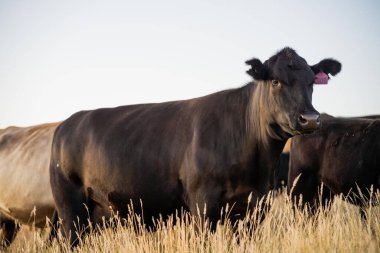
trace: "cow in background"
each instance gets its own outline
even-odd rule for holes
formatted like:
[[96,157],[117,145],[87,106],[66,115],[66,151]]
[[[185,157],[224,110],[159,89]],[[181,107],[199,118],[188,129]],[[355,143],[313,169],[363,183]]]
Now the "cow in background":
[[[292,197],[298,199],[298,195],[302,195],[303,203],[309,204],[314,211],[318,203],[319,186],[323,183],[322,194],[322,204],[326,204],[335,194],[344,194],[350,202],[361,207],[364,205],[361,193],[366,198],[370,197],[369,187],[373,187],[374,190],[378,190],[380,186],[380,120],[380,116],[368,116],[360,118],[337,118],[324,114],[321,115],[322,127],[318,130],[311,134],[297,136],[292,138],[292,142],[290,154],[290,163],[288,184],[289,191],[296,178],[299,177],[292,191]],[[362,208],[361,210],[362,215],[364,215]]]
[[51,123],[28,127],[10,127],[0,130],[0,220],[2,236],[2,245],[7,246],[12,242],[17,232],[18,228],[16,221],[22,224],[31,225],[41,228],[46,227],[46,217],[51,218],[55,207],[49,180],[49,166],[52,140],[54,131],[59,123]]

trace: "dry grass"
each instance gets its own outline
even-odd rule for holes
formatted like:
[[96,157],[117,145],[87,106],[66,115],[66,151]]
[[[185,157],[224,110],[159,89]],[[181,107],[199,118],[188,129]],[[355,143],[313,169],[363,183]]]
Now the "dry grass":
[[[279,196],[268,200],[272,206],[263,223],[254,230],[256,214],[247,214],[245,219],[234,225],[230,224],[219,225],[215,232],[211,232],[207,225],[200,217],[186,214],[180,218],[175,214],[165,222],[157,221],[157,228],[154,232],[146,229],[137,215],[132,215],[125,220],[127,226],[123,226],[119,218],[113,218],[114,229],[102,229],[99,233],[92,232],[81,241],[81,245],[73,250],[76,252],[219,252],[345,252],[380,252],[380,206],[370,207],[366,209],[368,220],[364,223],[360,217],[358,208],[347,203],[340,198],[335,199],[328,209],[320,208],[315,216],[309,216],[304,210],[293,212],[289,198],[285,193]],[[15,241],[9,249],[9,252],[69,252],[70,248],[66,240],[61,237],[48,247],[45,242],[46,233],[32,232],[19,234]],[[380,201],[380,192],[374,195],[376,200]],[[226,216],[227,211],[221,216]]]

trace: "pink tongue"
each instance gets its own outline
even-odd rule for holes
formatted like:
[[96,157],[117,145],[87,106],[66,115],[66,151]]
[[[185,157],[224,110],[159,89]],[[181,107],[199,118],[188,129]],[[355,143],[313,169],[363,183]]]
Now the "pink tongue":
[[327,84],[328,82],[328,80],[329,78],[327,74],[321,71],[320,73],[319,71],[319,73],[315,75],[315,79],[314,84]]

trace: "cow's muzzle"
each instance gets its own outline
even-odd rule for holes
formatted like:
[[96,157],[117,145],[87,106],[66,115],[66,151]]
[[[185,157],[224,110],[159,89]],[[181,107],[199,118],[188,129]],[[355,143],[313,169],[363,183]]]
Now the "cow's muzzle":
[[320,118],[320,114],[318,113],[303,113],[299,115],[297,119],[299,127],[300,127],[302,132],[311,132],[319,128],[321,124]]

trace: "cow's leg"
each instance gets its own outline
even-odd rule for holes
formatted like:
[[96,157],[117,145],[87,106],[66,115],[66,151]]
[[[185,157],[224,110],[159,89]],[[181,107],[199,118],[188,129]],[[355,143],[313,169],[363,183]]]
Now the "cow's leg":
[[11,244],[15,237],[20,227],[18,226],[14,220],[9,219],[1,217],[0,220],[1,229],[2,233],[2,237],[1,246],[3,247],[7,247]]
[[51,222],[51,228],[49,234],[48,241],[47,239],[47,244],[51,244],[54,239],[57,238],[58,234],[59,225],[59,221],[58,214],[57,210],[54,210],[54,211]]
[[316,174],[308,171],[302,173],[297,175],[295,174],[289,173],[289,179],[288,177],[289,186],[288,190],[290,191],[291,197],[294,202],[295,206],[303,208],[306,204],[311,208],[311,212],[314,213],[316,210],[317,199],[318,193],[318,178]]
[[250,220],[254,226],[261,224],[265,217],[265,214],[270,210],[270,204],[267,198],[271,196],[265,194],[261,194],[255,189],[246,187],[246,189],[235,189],[232,193],[227,191],[223,198],[226,202],[222,205],[225,207],[227,202],[230,208],[228,212],[229,214],[229,219],[232,225],[241,220],[245,219],[247,214],[251,216]]
[[52,188],[53,196],[56,204],[56,208],[59,216],[62,220],[62,224],[65,234],[70,240],[72,247],[76,246],[79,242],[79,237],[85,233],[88,228],[88,215],[86,198],[80,180],[73,177],[69,179],[62,172],[58,167],[51,169],[50,177]]
[[359,206],[359,211],[361,219],[365,224],[367,221],[367,214],[364,206],[360,205],[362,206]]
[[363,222],[366,222],[367,220],[366,208],[369,207],[369,199],[371,196],[365,192],[366,190],[361,189],[361,193],[356,189],[355,189],[347,195],[346,194],[345,198],[348,202],[358,207],[359,209],[360,216]]
[[329,207],[331,204],[334,198],[334,195],[327,186],[323,185],[320,186],[323,187],[321,192],[318,193],[322,196],[319,196],[320,198],[321,205],[325,208]]
[[[375,186],[370,186],[374,188],[372,189],[377,189],[372,192],[370,191],[370,187],[365,188],[364,186],[362,190],[361,190],[364,195],[364,200],[363,197],[358,197],[356,202],[352,204],[358,205],[359,209],[360,215],[363,222],[367,222],[367,217],[369,209],[367,209],[376,206],[378,206],[380,203],[378,200],[377,194],[375,194],[379,191],[380,187],[379,185],[373,185]],[[355,195],[360,196],[359,192]]]
[[189,197],[189,204],[188,204],[190,211],[193,215],[199,215],[203,220],[207,219],[210,223],[210,227],[214,232],[216,229],[218,220],[220,219],[221,203],[222,190],[220,186],[211,183],[209,184],[205,184],[200,186],[196,189],[191,191],[193,193]]

